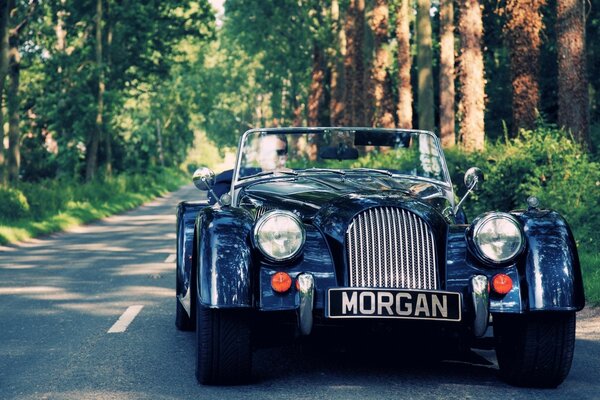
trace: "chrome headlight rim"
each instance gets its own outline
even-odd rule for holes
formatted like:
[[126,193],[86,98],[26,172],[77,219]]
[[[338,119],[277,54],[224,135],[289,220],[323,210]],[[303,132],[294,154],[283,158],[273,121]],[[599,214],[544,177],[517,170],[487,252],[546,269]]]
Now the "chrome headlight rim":
[[[469,248],[474,255],[488,266],[497,267],[503,267],[511,264],[521,255],[525,247],[525,237],[521,223],[511,214],[503,212],[488,212],[477,217],[471,224],[468,229],[468,236],[467,234]],[[495,259],[487,255],[481,248],[477,241],[477,236],[486,224],[495,219],[503,219],[509,221],[516,229],[520,238],[520,242],[516,250],[511,254],[509,256],[502,259]]]
[[[254,245],[266,259],[272,262],[277,263],[285,262],[293,260],[301,254],[306,240],[306,233],[303,222],[301,220],[297,215],[292,212],[284,210],[271,210],[263,214],[256,222],[253,231],[253,243]],[[261,243],[259,236],[260,231],[267,221],[276,216],[284,216],[290,218],[298,227],[301,233],[301,238],[300,245],[286,257],[275,257],[266,250]]]

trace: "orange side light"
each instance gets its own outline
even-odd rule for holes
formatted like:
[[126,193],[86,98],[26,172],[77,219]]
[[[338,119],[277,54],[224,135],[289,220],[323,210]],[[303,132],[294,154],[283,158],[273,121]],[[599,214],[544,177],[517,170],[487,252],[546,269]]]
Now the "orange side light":
[[279,293],[283,293],[289,290],[292,284],[292,279],[288,273],[284,272],[277,272],[272,276],[271,281],[271,286],[274,291]]
[[496,275],[492,278],[492,287],[495,292],[499,294],[504,295],[508,293],[512,290],[513,284],[512,279],[508,275],[500,273]]

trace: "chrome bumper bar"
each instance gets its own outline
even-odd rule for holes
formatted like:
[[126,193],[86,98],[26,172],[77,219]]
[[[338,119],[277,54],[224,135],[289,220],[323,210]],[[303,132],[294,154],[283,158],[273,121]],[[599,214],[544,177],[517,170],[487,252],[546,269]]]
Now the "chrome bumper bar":
[[299,327],[301,335],[308,335],[311,333],[313,325],[314,288],[314,278],[311,274],[303,273],[297,276],[299,298],[298,319]]
[[486,332],[489,320],[489,303],[488,280],[486,276],[482,275],[477,275],[472,277],[470,282],[471,286],[472,299],[474,308],[473,332],[476,337],[482,337]]

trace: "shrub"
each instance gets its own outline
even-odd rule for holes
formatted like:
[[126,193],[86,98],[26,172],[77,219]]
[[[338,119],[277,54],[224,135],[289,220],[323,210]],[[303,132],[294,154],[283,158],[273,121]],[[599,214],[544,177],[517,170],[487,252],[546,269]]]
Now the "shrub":
[[20,190],[14,188],[0,187],[0,220],[9,221],[14,221],[27,217],[30,211],[30,207],[26,197]]
[[531,131],[523,130],[518,137],[507,142],[489,145],[483,153],[465,154],[458,150],[447,151],[448,163],[452,178],[462,195],[465,190],[462,184],[462,177],[467,169],[472,166],[479,166],[484,173],[486,181],[481,192],[465,203],[466,212],[471,218],[486,210],[494,210],[507,211],[526,207],[527,196],[534,195],[540,199],[541,207],[554,209],[560,212],[575,229],[577,238],[597,244],[600,237],[595,227],[600,225],[600,164],[593,162],[577,143],[563,131],[550,126],[541,126]]
[[72,200],[72,183],[58,180],[49,179],[35,183],[21,183],[18,187],[26,197],[30,208],[30,214],[33,219],[37,219],[55,214],[66,209],[68,202]]

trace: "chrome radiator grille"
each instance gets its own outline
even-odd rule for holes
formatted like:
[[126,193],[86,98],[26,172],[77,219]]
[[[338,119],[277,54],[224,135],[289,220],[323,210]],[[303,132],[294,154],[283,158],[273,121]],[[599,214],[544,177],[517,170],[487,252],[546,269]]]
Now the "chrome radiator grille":
[[356,216],[346,232],[346,247],[349,264],[349,278],[351,287],[369,287],[423,289],[438,289],[437,267],[434,237],[428,225],[418,216],[401,208],[391,207],[379,207],[367,210]]

